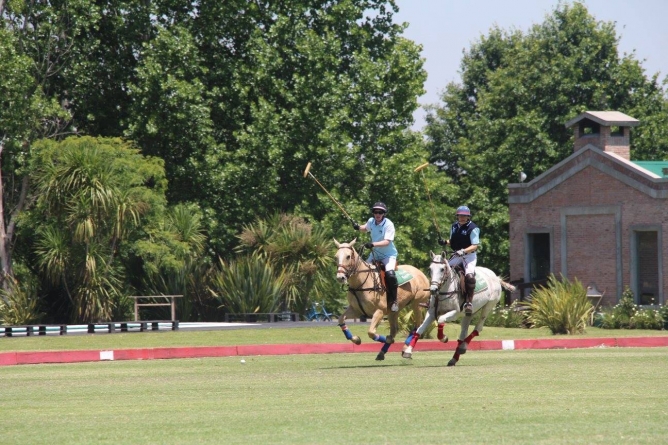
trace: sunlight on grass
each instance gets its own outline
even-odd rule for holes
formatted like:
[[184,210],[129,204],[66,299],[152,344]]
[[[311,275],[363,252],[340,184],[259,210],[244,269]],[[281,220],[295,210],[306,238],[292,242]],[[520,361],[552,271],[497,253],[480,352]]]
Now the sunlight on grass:
[[81,443],[246,444],[250,443],[303,444],[375,443],[602,444],[625,442],[637,444],[662,443],[668,435],[668,402],[663,391],[655,391],[668,385],[667,348],[599,348],[572,350],[511,351],[478,351],[466,353],[456,367],[445,367],[450,353],[416,352],[412,361],[402,360],[399,354],[390,354],[384,363],[374,361],[375,354],[346,354],[246,357],[243,365],[239,357],[16,366],[0,368],[1,409],[0,426],[5,443]]

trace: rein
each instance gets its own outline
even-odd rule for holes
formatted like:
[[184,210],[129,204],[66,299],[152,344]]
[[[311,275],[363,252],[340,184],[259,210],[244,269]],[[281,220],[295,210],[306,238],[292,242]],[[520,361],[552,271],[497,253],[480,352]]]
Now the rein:
[[[447,274],[444,273],[440,281],[441,282],[431,281],[430,285],[436,285],[439,290],[438,295],[443,295],[450,296],[454,295],[459,294],[461,290],[459,285],[459,281],[455,279],[455,289],[451,291],[440,291],[445,286],[446,282],[454,281],[450,278],[453,274],[454,270],[450,269],[451,272]],[[432,261],[432,264],[446,264],[446,261],[442,258],[441,261]]]
[[359,288],[354,288],[349,285],[348,290],[355,296],[359,309],[366,318],[372,318],[365,311],[359,296],[357,292],[369,291],[373,291],[377,292],[382,291],[382,287],[380,284],[379,279],[380,275],[377,270],[369,267],[363,269],[359,269],[362,264],[367,265],[363,260],[362,262],[360,255],[350,246],[339,247],[349,249],[353,252],[352,256],[353,260],[353,264],[348,267],[339,263],[337,266],[337,273],[343,273],[347,280],[354,275],[358,275],[366,271],[367,275],[375,274],[372,277],[375,286],[366,288],[361,287]]

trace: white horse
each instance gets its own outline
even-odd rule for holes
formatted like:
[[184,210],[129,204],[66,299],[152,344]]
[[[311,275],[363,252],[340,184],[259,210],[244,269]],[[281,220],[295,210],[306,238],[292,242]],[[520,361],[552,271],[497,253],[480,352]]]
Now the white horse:
[[[463,310],[464,298],[465,293],[460,274],[449,265],[445,251],[438,255],[430,252],[432,260],[430,267],[431,283],[430,287],[431,293],[429,308],[422,324],[407,338],[402,355],[405,358],[412,358],[412,352],[418,339],[438,316],[438,339],[444,343],[448,342],[448,338],[443,332],[443,328],[446,322],[451,322],[461,317],[465,314]],[[461,322],[461,330],[456,351],[452,359],[448,362],[448,366],[454,366],[459,359],[460,355],[465,353],[468,345],[482,330],[487,317],[500,300],[503,289],[514,291],[515,287],[504,281],[492,271],[483,267],[476,267],[476,287],[472,302],[473,308],[473,314],[469,316],[464,316]],[[480,319],[471,334],[467,336],[472,315],[480,311]]]

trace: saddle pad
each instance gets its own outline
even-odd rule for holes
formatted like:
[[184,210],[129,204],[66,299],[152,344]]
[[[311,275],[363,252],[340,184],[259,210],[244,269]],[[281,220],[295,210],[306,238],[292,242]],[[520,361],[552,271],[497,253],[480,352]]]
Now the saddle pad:
[[476,283],[474,293],[477,293],[487,289],[487,282],[485,278],[476,270]]
[[395,271],[396,279],[397,277],[398,285],[400,286],[413,279],[413,277],[409,272],[399,269]]

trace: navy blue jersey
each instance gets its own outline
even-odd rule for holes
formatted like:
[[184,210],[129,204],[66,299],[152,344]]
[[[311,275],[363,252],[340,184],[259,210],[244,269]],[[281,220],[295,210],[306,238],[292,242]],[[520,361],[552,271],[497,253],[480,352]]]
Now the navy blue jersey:
[[480,230],[476,224],[469,220],[465,225],[461,225],[457,222],[453,223],[450,234],[450,244],[453,250],[458,251],[456,250],[464,249],[474,244],[479,244],[479,236]]

